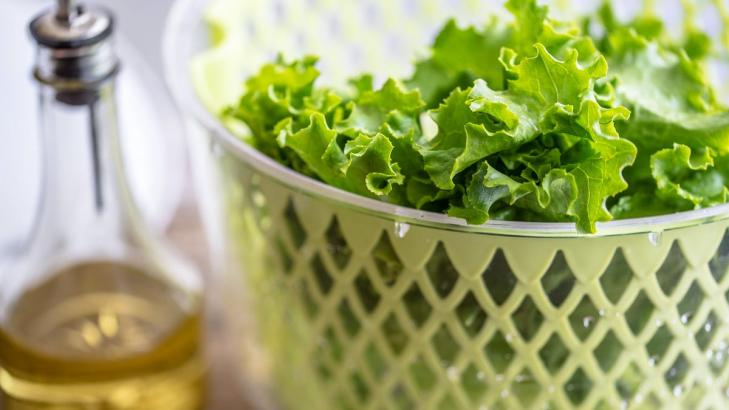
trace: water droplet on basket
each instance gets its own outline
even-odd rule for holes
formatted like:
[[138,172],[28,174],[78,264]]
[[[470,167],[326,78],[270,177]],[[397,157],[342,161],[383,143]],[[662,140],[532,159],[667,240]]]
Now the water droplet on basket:
[[621,400],[620,405],[620,409],[623,410],[627,410],[629,405],[629,402],[626,400]]
[[495,377],[495,381],[498,382],[502,382],[504,379],[504,375],[502,374],[496,374]]
[[663,321],[660,319],[656,319],[655,322],[655,326],[658,328],[662,326],[663,325]]
[[672,393],[675,397],[679,397],[684,394],[684,389],[682,385],[677,385],[673,388]]
[[705,332],[711,332],[713,326],[711,322],[707,322],[704,326],[703,328]]
[[712,353],[709,353],[709,355],[710,361],[713,366],[713,367],[718,368],[723,367],[723,365],[725,361],[725,355],[723,350],[716,350]]
[[482,381],[485,379],[485,375],[482,371],[478,371],[476,375],[477,380]]
[[658,359],[656,356],[650,356],[648,360],[648,364],[650,367],[654,367],[657,363]]
[[411,226],[407,223],[401,222],[395,222],[394,227],[394,231],[395,235],[399,238],[404,238]]
[[600,317],[604,317],[606,313],[605,309],[599,309],[598,313]]
[[656,231],[654,232],[650,232],[648,235],[648,239],[650,243],[654,246],[658,246],[661,244],[662,240],[663,233],[660,231]]
[[513,336],[510,334],[506,334],[504,338],[507,343],[511,343],[513,340]]
[[454,381],[458,381],[459,377],[459,369],[454,366],[452,366],[447,368],[447,375],[450,380],[456,382]]
[[531,378],[529,375],[525,374],[519,374],[515,376],[514,381],[517,383],[523,383],[527,382],[531,380]]
[[552,394],[553,393],[556,391],[556,387],[553,385],[549,385],[547,389],[548,393]]
[[509,390],[505,389],[501,391],[500,395],[503,399],[504,398],[508,397],[510,393]]
[[582,323],[584,328],[588,328],[595,322],[595,318],[591,316],[585,316],[584,318],[583,316]]
[[643,402],[643,395],[639,394],[636,394],[635,398],[634,396],[634,400],[635,404],[639,404]]
[[260,191],[254,191],[252,195],[253,204],[260,208],[264,207],[266,203],[265,198],[262,192]]
[[482,313],[481,311],[476,311],[471,313],[463,320],[463,324],[467,326],[467,327],[471,327],[475,322],[477,319],[481,317]]
[[691,315],[690,313],[686,313],[682,315],[681,314],[680,320],[682,324],[687,324],[689,321],[691,317]]

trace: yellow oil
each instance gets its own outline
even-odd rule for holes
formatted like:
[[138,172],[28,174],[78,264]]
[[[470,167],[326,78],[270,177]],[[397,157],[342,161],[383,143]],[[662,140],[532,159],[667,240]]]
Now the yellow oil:
[[5,317],[5,325],[0,335],[0,409],[13,410],[98,410],[184,410],[201,408],[204,368],[200,352],[201,319],[198,305],[182,293],[130,264],[96,261],[65,268],[28,291],[13,304]]

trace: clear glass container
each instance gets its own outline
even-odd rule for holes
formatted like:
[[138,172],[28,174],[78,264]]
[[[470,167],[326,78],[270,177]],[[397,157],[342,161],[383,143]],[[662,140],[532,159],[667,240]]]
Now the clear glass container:
[[[196,409],[202,405],[204,365],[201,356],[201,275],[147,228],[134,205],[125,175],[118,132],[113,82],[118,68],[106,31],[78,47],[73,42],[52,44],[33,31],[40,44],[34,73],[38,81],[43,154],[43,190],[32,241],[16,263],[3,272],[0,293],[0,407],[8,410],[60,408],[67,409]],[[96,10],[77,12],[84,19]]]
[[[241,382],[259,399],[261,407],[299,408],[301,402],[318,409],[505,409],[722,408],[728,406],[729,292],[729,205],[663,216],[601,223],[595,236],[578,232],[572,224],[493,221],[476,227],[443,215],[408,209],[347,193],[286,169],[236,138],[214,114],[217,105],[243,90],[226,90],[280,50],[321,54],[325,81],[368,70],[397,72],[429,43],[431,35],[448,15],[464,16],[467,23],[494,10],[492,3],[465,1],[440,2],[312,1],[265,2],[178,0],[168,22],[164,49],[169,87],[190,119],[197,146],[212,145],[212,150],[198,150],[196,159],[206,203],[206,220],[220,259],[228,326],[236,329]],[[377,55],[386,54],[401,33],[400,52],[389,67],[379,66]],[[320,31],[336,25],[347,33],[333,39],[302,29],[304,25]],[[351,50],[361,48],[374,55],[358,61],[346,58]],[[562,1],[563,9],[583,9],[587,3]]]

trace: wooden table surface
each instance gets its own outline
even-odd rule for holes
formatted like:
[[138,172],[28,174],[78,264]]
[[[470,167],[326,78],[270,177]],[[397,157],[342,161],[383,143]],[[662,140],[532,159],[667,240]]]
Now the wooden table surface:
[[206,283],[206,328],[205,337],[206,353],[210,367],[210,373],[207,381],[208,389],[205,410],[253,410],[238,384],[238,378],[235,373],[235,369],[225,364],[232,348],[232,341],[222,318],[220,298],[214,297],[222,285],[214,280],[214,276],[210,275],[209,262],[206,245],[197,209],[192,205],[185,205],[178,213],[169,229],[168,234],[174,245],[196,264],[205,275]]

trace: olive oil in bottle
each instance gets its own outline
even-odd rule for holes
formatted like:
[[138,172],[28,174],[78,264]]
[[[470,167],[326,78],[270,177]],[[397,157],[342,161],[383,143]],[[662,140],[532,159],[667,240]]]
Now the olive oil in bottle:
[[[10,307],[5,330],[0,331],[0,387],[3,391],[2,408],[17,409],[60,408],[67,409],[101,408],[106,409],[188,409],[200,407],[203,364],[199,354],[200,314],[180,304],[181,295],[170,292],[170,287],[131,264],[111,261],[90,261],[60,269],[47,280],[28,290]],[[124,290],[117,286],[123,282]]]
[[113,18],[103,9],[77,7],[72,0],[58,0],[57,8],[35,17],[29,28],[38,46],[34,76],[39,82],[43,158],[42,196],[32,239],[17,263],[0,273],[0,410],[191,410],[201,408],[205,368],[200,354],[201,322],[201,276],[142,221],[126,181],[117,127],[114,100],[114,82],[119,65],[112,46]]

